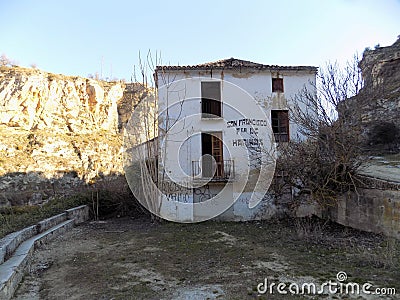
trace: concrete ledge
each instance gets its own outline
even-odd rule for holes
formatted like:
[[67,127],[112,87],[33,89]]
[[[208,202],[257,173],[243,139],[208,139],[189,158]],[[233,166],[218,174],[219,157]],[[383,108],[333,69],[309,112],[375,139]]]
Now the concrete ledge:
[[0,299],[11,299],[20,281],[22,280],[25,268],[26,268],[32,256],[33,252],[33,247],[29,247],[29,242],[25,241],[26,242],[22,243],[20,249],[18,249],[13,257],[12,257],[0,266]]
[[376,233],[395,238],[400,240],[400,190],[361,189],[358,189],[358,194],[354,192],[349,192],[337,198],[337,202],[336,206],[323,210],[318,215],[328,218],[340,224],[361,230]]
[[0,240],[0,299],[11,299],[30,263],[33,254],[33,250],[37,247],[57,236],[62,234],[77,224],[79,224],[89,219],[89,206],[83,205],[78,207],[67,210],[63,213],[44,220],[34,225],[8,235]]
[[75,220],[75,224],[79,224],[84,222],[88,220],[89,216],[89,208],[87,205],[84,205],[80,206],[66,210],[66,215],[67,219],[73,219]]
[[31,226],[23,229],[17,232],[12,233],[8,235],[4,238],[0,240],[0,264],[7,260],[14,252],[21,243],[26,240],[37,234],[36,224]]
[[0,266],[0,299],[11,299],[27,268],[31,260],[34,248],[51,239],[63,233],[74,226],[74,220],[67,220],[42,233],[23,242],[17,249],[12,257],[1,265]]
[[64,213],[57,215],[41,221],[37,224],[37,234],[38,234],[45,231],[54,226],[66,220],[67,220],[67,214],[65,211]]

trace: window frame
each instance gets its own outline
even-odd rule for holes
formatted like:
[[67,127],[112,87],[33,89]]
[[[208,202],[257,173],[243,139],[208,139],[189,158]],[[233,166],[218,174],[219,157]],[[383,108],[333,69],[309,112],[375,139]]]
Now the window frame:
[[272,109],[271,112],[271,123],[272,131],[274,135],[275,143],[289,142],[290,140],[290,129],[289,114],[289,110],[285,109],[286,110],[278,109]]
[[[220,81],[202,81],[201,84],[201,91],[200,89],[201,95],[201,115],[202,119],[215,119],[222,118],[223,114],[222,96],[221,83]],[[210,85],[211,84],[218,84],[218,94],[216,97],[210,98],[213,96],[205,95],[206,85]],[[209,98],[206,97],[209,96]]]
[[275,93],[283,93],[284,91],[284,81],[282,77],[272,77],[272,92]]

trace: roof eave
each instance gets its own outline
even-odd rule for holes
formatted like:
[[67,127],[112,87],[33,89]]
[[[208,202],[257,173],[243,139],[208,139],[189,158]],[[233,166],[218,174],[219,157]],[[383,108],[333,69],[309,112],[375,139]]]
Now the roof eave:
[[312,71],[317,72],[319,67],[309,66],[267,66],[257,67],[237,66],[233,67],[221,66],[157,66],[155,71],[193,71],[221,70],[235,70],[239,69],[244,70],[244,69],[255,70],[263,70],[280,71],[278,70],[285,71]]

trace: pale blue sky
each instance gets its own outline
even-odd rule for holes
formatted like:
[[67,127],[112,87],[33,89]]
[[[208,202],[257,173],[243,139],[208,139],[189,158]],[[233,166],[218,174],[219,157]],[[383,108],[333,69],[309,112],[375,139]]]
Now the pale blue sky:
[[164,64],[195,64],[233,57],[268,64],[321,66],[327,61],[346,61],[356,52],[362,53],[365,47],[386,46],[395,42],[400,32],[400,0],[300,0],[220,1],[216,0],[180,1],[163,1],[151,0],[129,1],[117,0],[111,1],[57,0],[0,0],[0,52],[17,61],[21,66],[28,66],[33,63],[49,72],[83,76],[97,72],[103,76],[130,79],[134,65],[138,65],[138,52],[159,51]]

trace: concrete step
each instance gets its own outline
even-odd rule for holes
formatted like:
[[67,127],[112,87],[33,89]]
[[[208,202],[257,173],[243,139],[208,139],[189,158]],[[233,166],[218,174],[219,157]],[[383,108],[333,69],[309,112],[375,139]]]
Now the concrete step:
[[75,225],[88,220],[89,214],[89,208],[86,206],[81,206],[66,211],[66,212],[44,220],[35,225],[26,228],[20,231],[11,234],[0,240],[0,300],[6,300],[11,299],[18,286],[30,264],[34,249],[39,246],[55,237],[64,233]]

